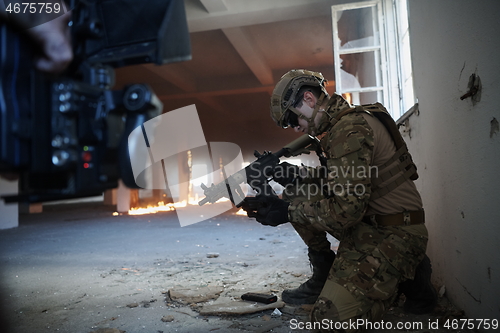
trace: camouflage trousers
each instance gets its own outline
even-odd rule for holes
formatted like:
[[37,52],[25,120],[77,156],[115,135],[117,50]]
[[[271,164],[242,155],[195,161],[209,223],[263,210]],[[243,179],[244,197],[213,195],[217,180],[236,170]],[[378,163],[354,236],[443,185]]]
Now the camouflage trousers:
[[321,293],[311,312],[311,320],[318,332],[356,332],[363,329],[362,323],[380,321],[398,295],[398,287],[399,283],[414,277],[416,265],[424,258],[428,236],[425,225],[420,225],[389,227],[375,226],[362,222],[344,231],[332,230],[320,225],[311,225],[308,220],[309,224],[291,223],[309,248],[318,251],[325,251],[330,249],[330,244],[325,233],[330,233],[340,241],[337,255]]

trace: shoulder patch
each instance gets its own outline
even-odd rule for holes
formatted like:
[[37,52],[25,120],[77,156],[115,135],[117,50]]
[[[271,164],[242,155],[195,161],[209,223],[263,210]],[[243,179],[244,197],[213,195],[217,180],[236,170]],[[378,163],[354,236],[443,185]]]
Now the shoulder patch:
[[359,150],[362,148],[360,143],[357,137],[351,137],[349,138],[343,142],[338,144],[333,147],[333,157],[335,158],[339,158],[346,155]]

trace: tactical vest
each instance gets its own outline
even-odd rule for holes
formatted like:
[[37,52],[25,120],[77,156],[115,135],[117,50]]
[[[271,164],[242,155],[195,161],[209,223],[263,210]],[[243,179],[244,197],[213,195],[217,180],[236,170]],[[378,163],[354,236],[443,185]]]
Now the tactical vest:
[[[413,181],[418,178],[417,169],[408,150],[407,146],[395,122],[384,106],[378,102],[373,104],[362,105],[342,111],[334,118],[330,120],[333,126],[345,115],[354,112],[364,112],[376,117],[384,126],[388,131],[396,147],[396,152],[389,160],[379,167],[380,172],[377,178],[371,178],[372,190],[371,199],[374,200],[387,194],[409,179]],[[401,172],[401,175],[382,187],[380,185],[393,177]],[[394,162],[399,160],[399,163],[391,166]]]

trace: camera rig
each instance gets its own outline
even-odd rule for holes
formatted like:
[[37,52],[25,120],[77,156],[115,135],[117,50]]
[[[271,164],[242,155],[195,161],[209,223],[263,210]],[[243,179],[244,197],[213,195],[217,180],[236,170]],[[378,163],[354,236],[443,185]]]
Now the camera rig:
[[0,28],[0,172],[16,172],[19,176],[19,193],[2,197],[7,202],[21,201],[37,202],[98,195],[107,189],[116,187],[118,179],[122,179],[127,187],[136,188],[127,145],[127,137],[133,129],[161,113],[162,104],[147,84],[132,84],[120,90],[111,90],[114,85],[114,68],[145,63],[165,64],[170,62],[190,60],[191,52],[183,0],[156,0],[143,2],[134,0],[73,0],[70,4],[72,11],[71,33],[73,42],[74,60],[62,76],[51,77],[34,69],[32,57],[37,48],[24,34],[5,23]]

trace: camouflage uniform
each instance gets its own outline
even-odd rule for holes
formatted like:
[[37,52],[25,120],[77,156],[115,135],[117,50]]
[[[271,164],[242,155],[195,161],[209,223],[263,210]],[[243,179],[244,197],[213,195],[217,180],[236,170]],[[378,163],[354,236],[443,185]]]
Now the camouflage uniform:
[[[318,251],[326,251],[331,248],[326,236],[326,231],[340,241],[338,252],[324,287],[312,310],[311,319],[316,322],[320,322],[324,319],[335,322],[346,322],[364,319],[374,322],[380,320],[397,295],[398,284],[407,279],[413,279],[417,265],[425,255],[427,239],[427,231],[425,225],[378,226],[362,221],[371,203],[372,176],[369,171],[374,159],[375,144],[373,131],[363,114],[358,112],[346,114],[337,122],[331,120],[342,111],[351,106],[341,98],[332,98],[327,108],[320,125],[320,132],[326,132],[320,142],[326,158],[327,171],[318,172],[319,168],[308,168],[309,175],[295,186],[285,188],[283,199],[290,202],[289,216],[293,226],[309,248]],[[344,331],[350,332],[357,331],[351,327]],[[331,331],[325,327],[323,331]]]

